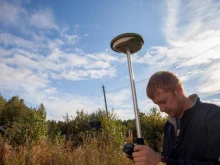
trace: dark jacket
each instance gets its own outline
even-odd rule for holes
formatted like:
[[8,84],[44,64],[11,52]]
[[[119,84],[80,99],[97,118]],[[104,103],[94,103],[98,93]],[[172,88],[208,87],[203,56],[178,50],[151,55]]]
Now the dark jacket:
[[198,97],[194,106],[184,112],[184,114],[181,120],[180,129],[180,133],[178,138],[176,138],[174,125],[168,121],[165,125],[163,151],[162,155],[167,158],[167,165],[209,165],[220,164],[220,107],[216,105],[207,103],[202,103]]

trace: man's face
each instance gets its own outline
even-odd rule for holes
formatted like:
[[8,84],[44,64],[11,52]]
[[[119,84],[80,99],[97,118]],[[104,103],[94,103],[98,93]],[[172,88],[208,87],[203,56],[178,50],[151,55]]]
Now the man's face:
[[181,101],[181,95],[177,90],[172,92],[165,92],[164,90],[160,89],[158,89],[154,96],[153,101],[153,102],[159,106],[161,112],[164,112],[168,114],[169,116],[176,117],[180,116],[183,110],[183,105]]

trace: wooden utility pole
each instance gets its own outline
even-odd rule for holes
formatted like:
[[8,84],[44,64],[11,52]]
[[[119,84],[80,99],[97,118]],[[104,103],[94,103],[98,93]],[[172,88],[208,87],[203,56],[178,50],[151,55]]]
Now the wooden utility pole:
[[104,85],[102,85],[104,97],[105,105],[107,117],[108,117],[108,111],[106,97],[105,93],[105,89]]

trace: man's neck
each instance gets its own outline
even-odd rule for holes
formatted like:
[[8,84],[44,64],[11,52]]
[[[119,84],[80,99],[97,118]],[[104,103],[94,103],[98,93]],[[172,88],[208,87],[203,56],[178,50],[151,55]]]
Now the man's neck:
[[194,101],[188,97],[189,98],[185,98],[184,105],[183,110],[184,108],[184,111],[190,108],[194,105]]
[[184,97],[184,101],[182,102],[184,102],[183,107],[183,112],[180,117],[182,117],[185,110],[186,110],[194,106],[196,102],[198,96],[195,94],[193,95],[191,95],[187,97],[187,96]]
[[181,118],[182,118],[183,115],[185,110],[186,110],[192,107],[195,103],[197,97],[193,97],[189,96],[190,97],[184,96],[183,95],[182,105],[183,105],[182,109],[182,113],[178,116],[176,117]]

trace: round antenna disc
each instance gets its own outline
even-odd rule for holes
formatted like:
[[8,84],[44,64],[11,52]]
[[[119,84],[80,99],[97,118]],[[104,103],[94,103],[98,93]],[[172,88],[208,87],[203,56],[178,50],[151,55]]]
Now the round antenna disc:
[[130,51],[131,54],[135,53],[141,49],[143,44],[144,44],[144,40],[143,40],[142,36],[135,33],[126,33],[119,35],[112,40],[110,44],[112,49],[113,50],[120,53],[124,53],[127,54],[127,51]]

